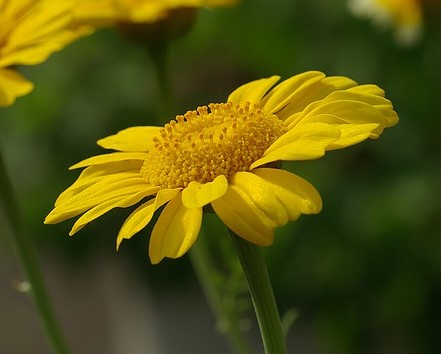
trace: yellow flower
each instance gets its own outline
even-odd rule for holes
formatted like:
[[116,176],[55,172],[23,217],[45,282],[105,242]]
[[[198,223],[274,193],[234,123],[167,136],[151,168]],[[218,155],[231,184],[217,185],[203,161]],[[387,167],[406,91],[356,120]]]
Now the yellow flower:
[[234,4],[238,0],[77,0],[75,12],[77,20],[81,22],[97,26],[131,22],[136,23],[152,23],[165,18],[171,11],[182,8],[194,8],[201,7],[222,6]]
[[370,18],[379,26],[383,27],[390,26],[394,28],[394,33],[395,39],[399,44],[406,45],[411,45],[417,42],[420,38],[422,34],[423,21],[422,8],[421,4],[419,0],[350,0],[349,6],[353,13],[359,16]]
[[91,221],[112,209],[129,207],[142,202],[125,221],[117,237],[117,248],[124,239],[129,239],[148,224],[156,210],[165,205],[153,229],[150,240],[149,253],[152,263],[159,263],[164,257],[177,258],[187,252],[198,236],[204,207],[210,205],[226,226],[243,238],[257,245],[270,245],[273,241],[274,229],[296,219],[302,214],[314,214],[320,212],[322,205],[320,195],[309,182],[291,173],[278,168],[281,161],[307,160],[322,157],[326,151],[343,148],[380,135],[384,128],[394,125],[399,121],[390,101],[385,98],[383,90],[374,85],[360,85],[346,77],[326,77],[322,72],[310,71],[292,77],[274,86],[280,78],[276,76],[247,83],[230,94],[227,103],[211,104],[179,116],[163,127],[131,127],[97,142],[101,147],[118,151],[89,158],[73,166],[73,169],[86,167],[75,183],[59,196],[51,213],[47,217],[44,223],[56,223],[83,214],[75,223],[69,235],[74,234]]
[[73,3],[67,0],[0,0],[0,106],[7,106],[13,104],[16,98],[28,94],[33,88],[33,84],[25,79],[22,75],[15,71],[12,67],[16,65],[35,65],[43,62],[53,53],[61,49],[79,37],[88,34],[91,30],[82,26],[76,27],[72,22],[71,8]]

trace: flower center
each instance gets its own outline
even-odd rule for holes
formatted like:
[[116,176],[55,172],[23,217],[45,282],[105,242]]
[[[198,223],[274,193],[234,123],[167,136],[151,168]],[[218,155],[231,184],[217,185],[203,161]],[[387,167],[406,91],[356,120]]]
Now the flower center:
[[160,186],[164,188],[184,188],[192,181],[203,183],[211,182],[219,175],[231,176],[238,171],[247,171],[252,163],[261,157],[268,147],[286,131],[284,124],[276,115],[265,113],[256,106],[252,106],[248,103],[242,106],[229,103],[223,103],[200,107],[195,111],[189,111],[184,115],[180,115],[162,128],[159,137],[154,137],[154,148],[150,150],[142,168],[141,172],[150,184]]

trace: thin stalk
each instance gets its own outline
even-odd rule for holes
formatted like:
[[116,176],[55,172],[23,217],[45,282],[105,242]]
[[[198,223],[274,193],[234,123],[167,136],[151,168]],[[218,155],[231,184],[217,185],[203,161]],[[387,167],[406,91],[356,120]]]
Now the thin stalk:
[[170,83],[169,60],[169,41],[166,37],[161,40],[152,40],[148,42],[148,50],[156,73],[156,77],[158,92],[157,112],[160,122],[157,123],[163,124],[168,122],[174,117],[172,114],[174,110],[173,107],[173,97]]
[[230,230],[229,231],[238,255],[248,283],[250,293],[257,318],[264,347],[266,354],[286,354],[286,346],[276,302],[261,248],[243,239]]
[[239,325],[240,321],[235,310],[230,307],[223,299],[216,277],[218,270],[215,266],[210,253],[206,244],[205,237],[201,233],[198,238],[198,242],[194,244],[189,253],[190,259],[195,273],[216,318],[218,325],[222,332],[227,336],[230,346],[234,353],[241,354],[250,354],[251,350],[242,330]]
[[24,231],[18,206],[14,195],[11,181],[9,177],[4,159],[0,148],[0,205],[10,223],[11,235],[10,239],[15,253],[24,274],[31,287],[29,291],[39,315],[40,320],[48,340],[53,349],[54,353],[61,354],[70,354],[69,350],[53,311],[40,269],[32,241]]

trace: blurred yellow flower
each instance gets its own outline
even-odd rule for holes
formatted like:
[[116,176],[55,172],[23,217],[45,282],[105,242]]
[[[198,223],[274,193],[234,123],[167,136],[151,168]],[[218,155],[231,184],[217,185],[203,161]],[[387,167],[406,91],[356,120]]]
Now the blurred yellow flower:
[[128,239],[148,225],[158,207],[165,205],[152,231],[149,248],[151,263],[159,263],[164,257],[177,258],[187,252],[197,238],[201,225],[203,210],[209,204],[228,228],[243,238],[257,245],[270,245],[273,241],[274,229],[304,214],[319,213],[322,207],[320,195],[309,182],[289,172],[280,169],[280,162],[315,159],[323,156],[326,151],[344,148],[370,138],[376,138],[386,129],[399,121],[390,101],[385,98],[383,90],[374,85],[359,85],[347,77],[325,76],[322,72],[310,71],[292,77],[274,86],[280,78],[276,76],[247,83],[230,94],[227,103],[211,104],[179,116],[163,127],[131,127],[97,142],[101,147],[118,151],[89,158],[73,166],[73,169],[86,167],[75,183],[60,195],[44,223],[56,223],[83,214],[75,223],[69,235],[74,234],[88,223],[116,207],[130,207],[147,198],[125,221],[117,237],[117,248],[124,239]]
[[90,32],[89,28],[73,26],[71,12],[72,2],[67,0],[0,0],[0,106],[7,106],[13,104],[16,98],[28,94],[33,88],[33,84],[26,79],[12,68],[16,65],[35,65],[43,62],[53,53],[59,50],[79,37]]
[[419,0],[350,0],[349,5],[350,10],[356,15],[371,18],[378,26],[383,27],[391,26],[394,30],[395,39],[399,44],[406,45],[411,45],[417,42],[420,38],[422,34],[423,21],[422,8],[421,4]]
[[111,25],[117,23],[152,23],[165,18],[172,11],[176,9],[232,5],[238,0],[76,0],[77,3],[75,11],[76,17],[79,22],[96,26],[105,25]]

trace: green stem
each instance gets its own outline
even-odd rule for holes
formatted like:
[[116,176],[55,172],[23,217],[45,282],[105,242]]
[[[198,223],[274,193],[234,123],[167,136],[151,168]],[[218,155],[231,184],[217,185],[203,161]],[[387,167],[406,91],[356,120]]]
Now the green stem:
[[159,114],[160,124],[168,123],[174,117],[173,112],[173,97],[170,84],[169,61],[169,40],[164,37],[164,38],[148,41],[148,47],[149,53],[156,73],[158,89],[158,94],[157,113]]
[[23,229],[19,209],[14,196],[11,180],[10,180],[2,153],[0,148],[0,204],[6,215],[10,223],[11,230],[10,235],[11,242],[19,262],[27,280],[31,286],[30,292],[38,312],[43,327],[54,352],[58,354],[66,354],[70,353],[67,346],[51,306],[32,242]]
[[189,253],[190,259],[199,282],[212,309],[217,320],[218,328],[227,336],[230,346],[235,353],[240,354],[250,354],[251,350],[240,327],[240,318],[238,318],[238,310],[231,306],[228,306],[229,302],[224,300],[219,285],[218,270],[215,266],[208,248],[206,242],[204,235],[200,234],[198,238],[198,242],[194,244]]
[[276,302],[268,273],[262,251],[260,247],[249,242],[236,235],[233,231],[229,230],[232,239],[237,252],[248,283],[250,293],[256,314],[266,354],[286,354],[286,346]]

